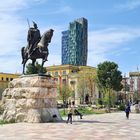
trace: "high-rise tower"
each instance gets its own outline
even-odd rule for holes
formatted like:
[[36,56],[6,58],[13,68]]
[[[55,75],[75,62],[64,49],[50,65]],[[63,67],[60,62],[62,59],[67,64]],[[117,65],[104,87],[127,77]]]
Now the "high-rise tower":
[[69,31],[67,30],[68,31],[63,31],[62,34],[62,57],[61,55],[62,64],[68,64],[69,60],[69,55],[68,57],[69,52],[68,54],[69,50],[68,49],[69,47],[68,45],[69,41]]
[[85,18],[81,18],[74,21],[69,24],[69,30],[67,31],[62,32],[62,64],[80,65],[82,66],[83,65],[84,67],[87,63],[87,57],[88,47],[87,40],[88,36],[87,32],[88,28],[88,23],[86,19]]

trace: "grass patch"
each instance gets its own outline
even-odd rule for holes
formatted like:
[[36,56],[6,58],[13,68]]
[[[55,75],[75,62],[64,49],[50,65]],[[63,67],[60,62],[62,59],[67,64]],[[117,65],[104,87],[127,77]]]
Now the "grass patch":
[[6,124],[15,123],[15,120],[8,121],[0,120],[0,125]]
[[[101,114],[106,113],[104,109],[98,109],[100,110],[94,109],[90,108],[92,107],[88,107],[86,108],[77,108],[78,111],[83,115],[97,114]],[[64,112],[64,109],[61,110],[59,110],[61,117],[67,116],[68,113],[67,110],[66,108]]]
[[101,109],[97,110],[98,109],[94,109],[87,107],[89,108],[79,108],[78,111],[84,115],[97,114],[101,114],[105,113],[105,110]]
[[59,111],[61,117],[67,116],[68,113],[67,110],[66,108],[64,112],[64,109],[60,110]]

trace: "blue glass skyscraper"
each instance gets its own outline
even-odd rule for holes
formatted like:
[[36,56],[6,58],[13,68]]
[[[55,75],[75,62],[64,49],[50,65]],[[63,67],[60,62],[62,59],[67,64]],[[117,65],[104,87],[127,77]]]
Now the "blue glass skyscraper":
[[69,31],[67,30],[68,31],[63,31],[62,34],[62,54],[61,61],[62,59],[62,64],[68,64],[69,60],[69,55],[68,57],[69,53],[68,55],[69,49],[68,51],[69,46],[68,48],[69,36]]
[[87,40],[88,36],[87,32],[88,28],[88,23],[86,19],[85,18],[81,18],[74,21],[69,24],[69,30],[62,32],[62,65],[64,64],[79,65],[83,66],[87,65],[87,55],[88,49]]

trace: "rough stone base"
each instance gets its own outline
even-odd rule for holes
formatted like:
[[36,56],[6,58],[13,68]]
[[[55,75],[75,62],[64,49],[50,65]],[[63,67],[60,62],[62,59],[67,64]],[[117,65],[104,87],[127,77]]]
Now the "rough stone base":
[[29,122],[33,123],[58,121],[62,120],[58,110],[57,107],[56,97],[57,95],[56,83],[50,77],[44,76],[31,75],[29,76],[22,76],[10,82],[7,89],[3,92],[2,99],[3,106],[4,110],[4,112],[2,116],[3,120],[7,121],[24,122]]

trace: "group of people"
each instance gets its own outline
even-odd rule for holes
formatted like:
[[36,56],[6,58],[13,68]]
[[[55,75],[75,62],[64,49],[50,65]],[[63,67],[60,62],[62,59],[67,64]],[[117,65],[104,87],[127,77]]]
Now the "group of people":
[[[80,118],[81,120],[83,115],[75,108],[73,107],[68,107],[68,111],[66,124],[67,123],[69,123],[69,121],[72,125],[72,117],[73,115],[77,115],[81,117]],[[131,111],[131,105],[132,104],[128,103],[125,108],[126,118],[129,119],[129,114]]]

